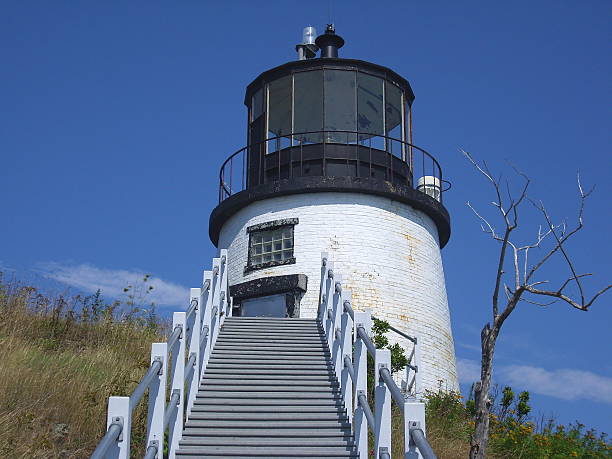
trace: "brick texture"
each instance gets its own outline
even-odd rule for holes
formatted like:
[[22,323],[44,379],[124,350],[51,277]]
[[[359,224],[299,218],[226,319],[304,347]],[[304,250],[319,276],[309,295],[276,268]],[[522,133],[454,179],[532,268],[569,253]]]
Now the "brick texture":
[[[320,253],[326,251],[335,264],[335,272],[343,275],[343,288],[352,290],[354,310],[370,308],[375,316],[386,320],[399,330],[418,337],[421,353],[419,390],[458,390],[454,347],[437,230],[432,220],[425,214],[409,206],[387,198],[355,193],[314,193],[280,197],[254,203],[238,212],[225,223],[220,234],[219,247],[228,248],[230,285],[272,275],[303,274],[308,275],[308,289],[301,301],[300,310],[301,317],[316,317],[320,277]],[[244,273],[247,261],[248,239],[246,228],[252,225],[285,218],[300,218],[295,228],[295,264],[275,267]],[[388,336],[391,342],[398,342],[410,351],[412,344],[391,332]]]

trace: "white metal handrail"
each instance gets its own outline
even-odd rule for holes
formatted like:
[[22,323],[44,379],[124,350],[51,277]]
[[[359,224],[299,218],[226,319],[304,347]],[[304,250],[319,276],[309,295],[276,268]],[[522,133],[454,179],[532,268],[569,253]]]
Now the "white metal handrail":
[[[175,312],[173,316],[172,331],[166,343],[152,343],[151,365],[142,379],[129,397],[109,397],[107,416],[107,431],[93,453],[90,459],[128,459],[130,455],[130,434],[133,411],[148,390],[147,437],[144,454],[145,459],[162,459],[166,440],[170,459],[174,459],[179,445],[186,416],[193,406],[199,385],[220,329],[226,317],[232,316],[232,300],[228,295],[227,250],[221,249],[219,258],[214,258],[212,270],[204,272],[202,287],[190,289],[190,305],[186,312]],[[167,401],[167,387],[170,387],[170,397]]]
[[[334,263],[328,259],[327,253],[322,253],[320,295],[318,318],[324,330],[336,375],[340,383],[341,391],[348,417],[352,423],[356,446],[361,457],[368,457],[368,428],[373,431],[375,444],[374,452],[376,459],[390,458],[391,444],[391,399],[395,400],[402,413],[404,421],[404,457],[431,459],[436,457],[425,437],[425,410],[424,403],[416,398],[416,392],[418,372],[418,340],[394,329],[413,343],[413,348],[408,360],[405,390],[401,391],[391,375],[391,352],[387,349],[377,349],[371,339],[373,317],[370,311],[358,312],[353,310],[351,292],[343,287],[341,275],[334,271]],[[373,414],[368,403],[367,378],[367,354],[374,356],[376,381],[374,395],[375,409]],[[414,374],[410,383],[408,377],[410,370]]]

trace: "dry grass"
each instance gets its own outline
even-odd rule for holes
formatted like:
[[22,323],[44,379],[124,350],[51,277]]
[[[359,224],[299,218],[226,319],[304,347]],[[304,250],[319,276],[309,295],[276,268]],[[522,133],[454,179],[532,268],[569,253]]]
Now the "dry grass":
[[[0,279],[0,457],[23,458],[87,458],[103,434],[107,399],[111,395],[128,395],[149,366],[150,342],[163,340],[160,330],[139,320],[118,320],[112,314],[117,305],[100,305],[95,318],[90,311],[75,310],[80,303],[74,299],[67,300],[61,297],[51,299],[37,293],[35,289],[14,284],[8,285]],[[136,410],[132,437],[135,444],[141,443],[144,435],[144,402]]]

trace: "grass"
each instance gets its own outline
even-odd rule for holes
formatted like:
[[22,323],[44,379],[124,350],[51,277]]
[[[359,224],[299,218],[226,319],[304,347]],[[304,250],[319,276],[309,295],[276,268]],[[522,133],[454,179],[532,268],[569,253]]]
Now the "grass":
[[[111,395],[129,395],[149,366],[150,342],[164,340],[162,328],[135,313],[128,320],[118,312],[122,305],[102,303],[101,296],[64,298],[60,296],[52,299],[39,293],[36,289],[13,282],[5,283],[0,276],[0,457],[23,458],[85,458],[89,456],[104,433],[107,398]],[[136,451],[142,446],[144,434],[145,404],[141,402],[135,413],[132,436]]]
[[[106,304],[99,293],[88,297],[48,297],[31,287],[4,281],[0,272],[0,458],[88,458],[104,434],[107,400],[110,395],[129,395],[149,366],[151,342],[166,341],[167,326],[143,305],[150,288],[139,289],[145,295],[136,295],[127,287],[126,302]],[[502,400],[498,402],[493,414],[489,455],[490,459],[563,459],[576,457],[586,459],[612,459],[612,446],[605,436],[576,423],[568,426],[557,425],[551,420],[534,425],[526,415],[530,410],[523,392],[517,399],[509,388],[505,388]],[[470,436],[474,425],[470,402],[465,403],[457,393],[440,392],[428,394],[426,400],[427,438],[440,459],[468,458]],[[146,399],[136,408],[132,429],[132,457],[142,457],[144,449]],[[403,449],[403,418],[393,403],[392,432],[392,458],[401,458]]]

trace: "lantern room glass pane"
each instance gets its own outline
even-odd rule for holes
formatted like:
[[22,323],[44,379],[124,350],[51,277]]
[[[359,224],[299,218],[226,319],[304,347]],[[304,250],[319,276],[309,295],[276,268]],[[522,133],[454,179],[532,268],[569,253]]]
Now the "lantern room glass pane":
[[274,81],[269,84],[268,123],[269,138],[285,135],[291,133],[291,110],[292,102],[291,98],[292,86],[292,80],[291,76],[286,76]]
[[[355,71],[331,70],[324,70],[325,81],[324,85],[325,99],[325,131],[356,131],[356,116]],[[326,142],[350,143],[355,142],[355,135],[344,132],[332,133],[334,132],[326,132],[325,135]]]
[[[319,131],[323,130],[323,71],[309,71],[294,74],[294,124],[293,133]],[[322,138],[321,134],[310,134],[301,136],[299,135],[294,137],[294,143],[318,143],[322,142]]]
[[[379,135],[383,135],[383,80],[377,77],[362,73],[357,73],[357,102],[358,114],[357,119],[359,132]],[[369,139],[372,135],[359,135],[360,140]]]
[[[386,135],[396,138],[401,139],[402,106],[402,93],[401,89],[387,81],[385,83],[385,121],[386,127],[385,129]],[[397,133],[400,135],[390,135],[393,133]]]
[[396,156],[403,158],[404,145],[402,143],[402,112],[403,108],[402,93],[401,89],[389,82],[385,81],[385,135],[390,138],[386,140],[386,150]]
[[251,104],[251,121],[256,120],[263,112],[263,90],[259,88],[252,97]]

